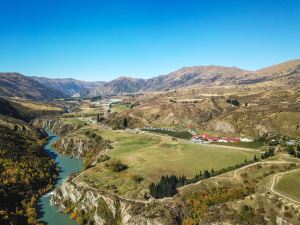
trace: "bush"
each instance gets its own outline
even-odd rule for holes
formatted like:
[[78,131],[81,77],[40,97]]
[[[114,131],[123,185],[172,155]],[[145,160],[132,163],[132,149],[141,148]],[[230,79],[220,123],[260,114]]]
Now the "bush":
[[132,179],[136,182],[134,183],[141,183],[144,179],[142,176],[138,175],[133,175]]
[[127,169],[128,167],[127,165],[123,163],[119,160],[115,161],[113,161],[109,163],[106,164],[106,166],[112,169],[112,171],[116,172],[120,172]]
[[227,99],[226,102],[230,104],[235,106],[239,106],[240,104],[238,100],[236,99],[232,99],[234,98],[230,99]]
[[100,156],[97,160],[98,163],[104,162],[109,160],[111,157],[107,155],[104,155]]

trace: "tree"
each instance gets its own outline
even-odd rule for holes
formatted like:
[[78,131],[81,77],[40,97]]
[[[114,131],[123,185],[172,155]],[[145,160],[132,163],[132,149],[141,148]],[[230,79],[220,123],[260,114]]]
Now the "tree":
[[[157,184],[153,183],[150,184],[149,187],[150,194],[155,198],[171,197],[177,193],[177,191],[176,187],[179,182],[179,180],[176,176],[172,175],[170,177],[168,176],[162,176],[160,180]],[[183,177],[182,176],[181,181],[185,182],[183,181],[187,178]]]
[[126,118],[125,117],[123,121],[123,125],[126,129],[128,125],[128,119]]
[[295,151],[293,146],[287,146],[286,148],[288,152],[288,154],[295,156]]
[[204,175],[203,173],[204,177],[205,178],[209,178],[210,176],[210,174],[208,170],[204,170]]
[[27,222],[28,220],[28,224],[33,225],[37,223],[37,221],[35,217],[34,216],[30,216],[30,218],[29,216]]
[[253,159],[256,163],[258,161],[256,156],[255,154]]
[[236,99],[230,98],[232,99],[227,99],[226,102],[234,106],[239,106],[240,104],[238,100]]

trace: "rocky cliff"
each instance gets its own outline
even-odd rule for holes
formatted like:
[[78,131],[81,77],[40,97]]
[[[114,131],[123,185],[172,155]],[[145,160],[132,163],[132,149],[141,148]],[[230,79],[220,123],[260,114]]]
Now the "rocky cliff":
[[79,157],[84,155],[87,151],[93,147],[94,147],[92,143],[87,140],[82,139],[78,138],[63,137],[59,139],[59,140],[55,145],[56,147],[62,155],[67,155],[71,157]]
[[181,219],[183,210],[180,206],[170,202],[156,202],[144,203],[127,200],[95,189],[77,186],[73,181],[67,181],[55,190],[51,200],[51,204],[59,206],[59,210],[66,213],[71,213],[72,217],[78,220],[84,224],[91,224],[100,225],[104,224],[145,225],[150,225],[181,224]]
[[52,117],[42,117],[35,119],[32,121],[32,125],[39,128],[44,129],[49,129],[54,133],[58,135],[64,135],[75,130],[76,128],[76,126],[71,124],[64,123],[64,121],[58,118]]

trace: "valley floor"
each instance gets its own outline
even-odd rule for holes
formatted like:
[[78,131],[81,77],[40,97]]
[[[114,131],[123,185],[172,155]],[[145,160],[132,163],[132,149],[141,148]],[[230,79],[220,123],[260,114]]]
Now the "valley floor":
[[[148,133],[137,133],[122,131],[107,130],[94,128],[94,131],[99,133],[104,139],[108,139],[114,143],[114,147],[106,153],[111,159],[119,160],[129,166],[128,169],[121,172],[114,172],[103,163],[98,163],[93,167],[83,172],[80,177],[76,179],[76,183],[84,183],[89,186],[103,190],[129,198],[134,198],[143,199],[145,192],[148,192],[149,185],[153,182],[158,182],[162,175],[173,175],[180,176],[184,175],[191,178],[201,171],[207,170],[211,171],[212,169],[216,171],[242,163],[246,160],[250,161],[255,156],[260,157],[260,151],[256,151],[252,149],[229,147],[231,146],[205,145],[196,144],[182,140],[174,140],[170,137]],[[138,184],[135,180],[136,176],[144,179]],[[92,129],[88,127],[86,129]]]

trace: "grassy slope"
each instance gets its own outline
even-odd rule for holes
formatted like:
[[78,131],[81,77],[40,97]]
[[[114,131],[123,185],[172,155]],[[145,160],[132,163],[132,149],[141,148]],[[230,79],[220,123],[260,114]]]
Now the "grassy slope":
[[[255,152],[246,152],[217,146],[213,145],[209,146],[198,145],[177,141],[172,141],[170,137],[161,137],[139,134],[138,135],[120,131],[101,131],[100,133],[103,138],[115,141],[116,145],[114,149],[110,151],[109,155],[114,159],[119,159],[130,167],[127,170],[120,173],[115,173],[108,169],[102,164],[100,164],[86,173],[100,187],[105,187],[109,189],[112,184],[116,186],[120,194],[135,195],[136,190],[143,191],[147,190],[149,184],[153,181],[159,180],[161,176],[169,174],[184,175],[188,177],[192,177],[201,170],[212,169],[216,170],[237,164],[242,162],[247,158],[248,160],[253,159]],[[132,179],[133,175],[141,175],[145,180],[140,184],[136,185]]]
[[247,148],[258,149],[262,147],[263,147],[263,143],[259,142],[229,142],[227,143],[215,143],[218,145],[231,146],[238,147]]
[[289,173],[286,174],[282,176],[278,182],[275,187],[276,190],[290,197],[299,201],[300,201],[300,193],[299,189],[300,185],[300,170],[297,170],[297,171]]
[[298,112],[281,112],[277,114],[273,120],[273,122],[277,127],[281,128],[283,132],[287,135],[294,137],[299,137],[300,135],[300,122],[299,124],[300,118],[300,113]]
[[112,109],[114,113],[115,112],[119,113],[129,109],[131,109],[131,105],[129,104],[116,104],[118,105],[113,105]]

